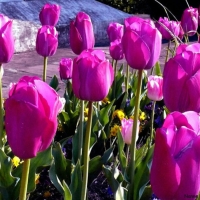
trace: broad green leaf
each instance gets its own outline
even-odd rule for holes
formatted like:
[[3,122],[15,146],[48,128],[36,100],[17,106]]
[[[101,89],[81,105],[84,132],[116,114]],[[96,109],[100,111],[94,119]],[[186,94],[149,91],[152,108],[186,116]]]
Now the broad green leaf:
[[70,190],[68,186],[64,180],[63,181],[64,195],[64,200],[72,200],[72,195]]
[[59,83],[58,79],[56,75],[54,75],[51,80],[49,85],[55,90],[57,91],[60,89],[58,87]]

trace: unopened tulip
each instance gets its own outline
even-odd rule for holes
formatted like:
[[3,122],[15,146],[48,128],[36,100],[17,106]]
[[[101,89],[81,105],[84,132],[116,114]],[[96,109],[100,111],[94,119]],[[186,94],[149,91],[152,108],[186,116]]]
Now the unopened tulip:
[[168,40],[170,40],[174,38],[174,37],[178,37],[180,32],[180,23],[176,21],[170,21],[168,18],[164,17],[163,19],[161,16],[156,24],[156,26],[162,35],[162,38]]
[[44,25],[46,26],[42,26],[38,31],[36,41],[36,50],[38,54],[44,57],[46,57],[51,56],[55,54],[58,46],[58,33],[55,28],[56,27],[50,26]]
[[200,175],[200,131],[200,119],[199,114],[193,111],[189,111],[184,113],[174,112],[168,115],[162,127],[156,130],[155,145],[153,159],[150,174],[150,181],[153,193],[160,199],[167,200],[181,200],[189,198],[196,199],[199,193],[200,189],[200,179],[198,178]]
[[118,60],[122,60],[124,57],[123,51],[122,47],[121,40],[116,40],[112,42],[111,41],[109,49],[110,55],[113,59]]
[[155,26],[153,22],[150,20],[146,20],[136,17],[132,17],[125,20],[125,31],[124,35],[122,39],[122,43],[123,49],[127,62],[131,68],[142,70],[143,69],[149,69],[153,67],[158,60],[160,55],[161,49],[162,40],[162,36]]
[[152,76],[152,75],[148,77],[147,90],[147,97],[151,100],[155,101],[159,101],[163,99],[163,78],[160,76]]
[[12,31],[12,25],[13,21],[8,18],[9,17],[2,15],[4,14],[0,14],[0,63],[6,63],[10,61],[14,53],[14,39]]
[[[129,145],[131,144],[132,138],[132,133],[134,120],[132,119],[122,119],[121,122],[121,131],[122,137],[125,143]],[[139,119],[137,125],[137,131],[136,142],[138,138],[139,128]]]
[[116,40],[121,40],[124,33],[124,26],[121,24],[115,22],[111,22],[113,23],[110,23],[107,29],[107,32],[109,39],[110,42],[114,42]]
[[83,12],[79,12],[77,15],[75,20],[70,22],[70,33],[69,31],[70,37],[70,44],[71,48],[74,53],[79,55],[82,51],[87,49],[91,49],[94,47],[95,41],[93,29],[93,26],[90,18],[87,14]]
[[38,152],[46,150],[49,146],[52,140],[55,135],[57,128],[57,115],[62,106],[57,93],[46,83],[36,77],[31,77],[25,76],[21,78],[17,84],[13,84],[9,92],[9,96],[5,102],[5,126],[8,142],[14,154],[21,159],[28,159],[36,156]]
[[72,81],[72,85],[73,91],[77,98],[82,99],[80,100],[96,101],[100,101],[104,99],[107,95],[112,84],[114,77],[114,72],[112,67],[108,60],[105,58],[105,54],[103,51],[99,50],[84,50],[78,57],[74,59],[73,64]]
[[190,7],[186,9],[185,9],[182,15],[181,21],[181,25],[185,33],[186,34],[190,36],[194,36],[192,35],[196,34],[198,26],[198,19],[199,13],[198,15],[198,10],[199,9]]
[[40,21],[42,25],[46,25],[55,26],[57,23],[59,19],[60,15],[60,6],[56,4],[52,4],[46,3],[48,4],[45,4],[43,8],[41,10],[39,16]]
[[192,110],[193,111],[200,112],[200,43],[195,43],[193,44],[186,46],[188,47],[182,46],[179,48],[178,53],[165,64],[163,75],[163,95],[165,104],[167,108],[171,111],[178,111],[183,112]]
[[61,80],[65,80],[73,78],[72,77],[72,72],[73,64],[73,60],[70,58],[63,58],[60,60],[59,71]]

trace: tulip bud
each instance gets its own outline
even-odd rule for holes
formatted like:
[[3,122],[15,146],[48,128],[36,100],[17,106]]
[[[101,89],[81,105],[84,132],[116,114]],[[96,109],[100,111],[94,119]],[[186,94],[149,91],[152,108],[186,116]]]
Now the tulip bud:
[[103,51],[99,50],[84,50],[78,57],[74,59],[73,65],[72,80],[72,85],[73,91],[77,98],[82,99],[80,100],[95,101],[100,101],[104,99],[107,95],[114,79],[114,72],[112,67],[108,60],[105,58],[105,54]]
[[47,25],[43,26],[38,30],[36,41],[36,50],[38,54],[44,57],[46,57],[51,56],[55,54],[58,46],[58,34],[55,28],[56,27],[50,26],[45,26]]
[[45,6],[41,9],[39,16],[40,21],[42,25],[46,25],[55,26],[57,23],[59,19],[60,15],[60,6],[55,4],[50,5],[52,4],[47,3],[47,4],[43,5]]
[[199,9],[190,7],[186,9],[185,9],[182,15],[181,21],[181,25],[186,35],[187,33],[190,36],[194,36],[192,35],[196,34],[198,26],[198,19],[199,13],[198,15],[198,10]]
[[72,77],[72,72],[73,64],[73,60],[70,58],[63,58],[60,60],[59,73],[60,71],[60,76],[61,80],[65,80],[73,78]]
[[113,22],[115,23],[110,23],[107,29],[107,32],[109,39],[110,42],[114,42],[116,40],[121,40],[124,33],[124,26],[118,23]]
[[132,17],[125,20],[125,31],[124,35],[122,39],[122,43],[123,49],[127,62],[131,68],[142,70],[140,69],[149,69],[153,67],[158,60],[160,56],[162,41],[162,37],[160,33],[155,27],[154,23],[150,20],[145,20],[141,18],[136,17]]
[[21,78],[17,84],[13,84],[9,92],[9,96],[5,102],[5,126],[7,138],[9,144],[14,154],[21,159],[28,159],[36,156],[38,152],[46,150],[50,145],[55,134],[57,129],[57,115],[60,110],[62,106],[57,93],[46,83],[36,77],[31,77],[25,76]]
[[83,12],[79,12],[77,15],[75,20],[70,22],[70,44],[71,48],[74,53],[79,55],[82,51],[87,49],[91,49],[94,47],[95,41],[93,29],[93,26],[90,18],[87,14]]
[[3,15],[4,14],[0,14],[0,63],[6,63],[10,61],[14,53],[14,39],[12,31],[12,24],[13,22],[8,17]]
[[[121,122],[121,131],[122,137],[125,143],[129,145],[131,144],[132,138],[132,132],[134,120],[132,119],[122,119]],[[136,140],[137,142],[139,130],[139,125],[140,123],[138,119],[138,123]]]
[[159,101],[163,99],[163,94],[162,90],[163,84],[163,78],[160,76],[150,76],[148,77],[147,90],[147,97],[151,100],[155,101]]
[[121,40],[116,40],[112,42],[111,41],[109,49],[111,57],[116,60],[122,60],[124,57],[123,51],[122,47]]

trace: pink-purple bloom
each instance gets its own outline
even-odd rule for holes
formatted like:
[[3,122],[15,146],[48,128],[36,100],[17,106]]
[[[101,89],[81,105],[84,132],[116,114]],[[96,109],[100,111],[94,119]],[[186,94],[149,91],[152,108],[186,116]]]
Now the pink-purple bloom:
[[116,22],[111,22],[113,23],[110,23],[107,29],[107,32],[109,39],[110,42],[114,42],[116,40],[121,40],[124,33],[124,25],[120,24]]
[[0,63],[6,63],[10,61],[14,53],[14,40],[12,27],[13,21],[6,16],[5,16],[2,14],[0,14]]
[[151,75],[148,77],[147,90],[147,97],[151,100],[155,101],[159,101],[163,99],[163,78],[160,76],[155,76]]
[[53,56],[56,52],[58,45],[58,32],[57,32],[55,27],[51,26],[43,25],[38,31],[36,41],[36,50],[38,54],[44,57]]
[[162,36],[155,26],[153,22],[151,20],[147,20],[137,17],[130,17],[125,20],[125,32],[122,41],[123,50],[128,64],[129,64],[131,68],[138,69],[149,69],[153,67],[158,60],[160,55],[162,42]]
[[9,92],[9,96],[5,102],[5,128],[8,142],[14,154],[21,159],[26,159],[31,158],[36,156],[38,152],[46,150],[49,146],[52,140],[55,135],[57,128],[57,115],[60,110],[62,106],[57,93],[46,83],[41,80],[37,77],[24,76],[19,80],[17,84],[13,84]]
[[59,71],[61,80],[65,80],[73,78],[72,77],[73,61],[71,58],[62,58],[60,61],[59,67]]
[[79,12],[76,16],[76,19],[70,23],[70,33],[69,31],[70,37],[70,44],[71,48],[74,53],[79,55],[82,51],[87,49],[91,49],[94,47],[95,41],[93,27],[91,19],[87,14],[83,12]]
[[110,56],[115,60],[122,60],[124,58],[124,54],[123,52],[121,40],[116,40],[112,42],[111,41],[109,48]]
[[56,26],[57,23],[59,19],[60,15],[60,6],[56,4],[50,4],[48,3],[44,5],[39,14],[39,18],[42,25],[45,25]]
[[166,106],[171,112],[176,111],[183,112],[192,110],[193,111],[200,112],[200,43],[194,43],[188,46],[182,45],[178,47],[177,54],[166,63],[164,68],[163,77],[163,93],[164,101]]
[[77,98],[81,99],[82,100],[95,101],[99,101],[104,99],[107,95],[112,84],[114,77],[114,72],[112,67],[108,60],[106,59],[105,54],[103,51],[99,50],[84,50],[78,57],[74,59],[73,64],[72,81],[72,85],[73,91]]
[[191,195],[193,197],[190,199],[196,199],[200,191],[200,179],[198,178],[200,175],[200,137],[199,133],[200,129],[200,118],[199,114],[193,111],[189,111],[184,113],[176,112],[170,113],[167,117],[162,127],[156,130],[155,145],[152,164],[150,174],[150,181],[152,190],[159,199],[168,200],[174,199],[179,200],[183,200],[187,195]]

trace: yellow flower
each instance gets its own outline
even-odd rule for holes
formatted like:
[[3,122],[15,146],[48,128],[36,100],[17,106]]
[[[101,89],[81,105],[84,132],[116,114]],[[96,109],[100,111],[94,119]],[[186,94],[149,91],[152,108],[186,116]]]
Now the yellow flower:
[[112,136],[116,136],[119,130],[120,132],[121,128],[119,125],[115,124],[112,128],[111,126],[110,135]]
[[126,117],[125,116],[125,115],[123,111],[121,110],[116,110],[113,112],[112,119],[114,119],[116,117],[120,119],[121,120]]
[[146,118],[146,116],[145,112],[141,112],[139,118],[141,120],[145,120]]
[[12,160],[13,165],[16,167],[20,164],[20,158],[19,158],[16,156],[14,156]]
[[89,109],[87,108],[85,108],[84,113],[84,120],[87,121],[88,119],[88,113]]
[[44,198],[47,198],[51,196],[51,193],[49,191],[45,191],[43,195]]
[[102,103],[106,104],[110,104],[110,102],[108,98],[107,97],[103,99],[102,102]]
[[35,184],[38,184],[39,182],[40,174],[35,174]]

